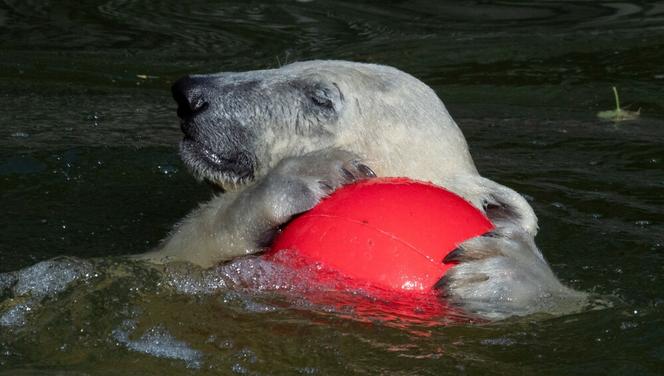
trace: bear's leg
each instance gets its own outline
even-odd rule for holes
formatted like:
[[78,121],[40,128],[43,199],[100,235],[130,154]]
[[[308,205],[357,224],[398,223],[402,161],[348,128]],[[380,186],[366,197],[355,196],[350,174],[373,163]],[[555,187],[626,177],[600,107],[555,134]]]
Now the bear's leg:
[[138,256],[139,259],[145,259],[157,263],[177,261],[185,261],[204,267],[210,267],[227,260],[262,251],[269,243],[277,228],[288,221],[295,215],[311,209],[323,198],[342,185],[361,179],[374,177],[375,173],[369,167],[362,163],[356,154],[337,149],[326,149],[297,157],[290,157],[281,161],[264,178],[242,191],[226,193],[205,204],[191,214],[176,227],[171,234],[157,250]]
[[495,230],[483,236],[473,238],[463,243],[445,258],[444,262],[459,262],[437,283],[437,288],[442,296],[470,312],[489,319],[500,319],[515,315],[521,316],[537,312],[547,312],[553,314],[569,313],[580,310],[588,304],[587,294],[573,290],[562,285],[555,276],[535,244],[532,236],[524,230],[511,225],[502,226],[498,221]]

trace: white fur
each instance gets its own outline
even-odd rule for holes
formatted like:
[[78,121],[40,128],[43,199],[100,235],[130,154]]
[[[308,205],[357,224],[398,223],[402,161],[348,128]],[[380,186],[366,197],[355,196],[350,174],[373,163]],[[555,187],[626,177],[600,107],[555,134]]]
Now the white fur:
[[[186,261],[205,267],[262,250],[257,239],[272,228],[288,220],[292,215],[310,208],[328,192],[321,188],[320,181],[334,188],[344,183],[338,171],[344,166],[359,177],[358,163],[367,164],[379,176],[404,176],[438,184],[462,196],[482,211],[491,206],[504,210],[498,224],[501,232],[508,240],[501,242],[491,238],[478,238],[466,244],[467,255],[485,255],[492,252],[479,252],[477,248],[496,247],[497,257],[470,257],[455,268],[446,287],[447,296],[479,312],[489,307],[486,317],[500,317],[542,310],[549,296],[575,295],[556,280],[533,241],[537,231],[537,218],[527,201],[513,190],[480,176],[472,160],[464,137],[442,102],[428,86],[408,74],[387,66],[336,61],[310,61],[288,65],[275,70],[236,73],[209,76],[229,91],[244,82],[260,80],[262,93],[276,101],[282,93],[277,89],[294,79],[333,82],[343,95],[343,101],[333,102],[339,118],[332,124],[305,116],[296,103],[261,104],[237,95],[228,98],[235,106],[222,106],[218,116],[224,119],[235,116],[247,127],[259,116],[265,128],[256,154],[260,161],[253,183],[239,185],[237,191],[216,196],[184,219],[158,249],[140,257],[155,262]],[[227,188],[231,182],[219,172],[199,171],[193,161],[196,174]],[[292,129],[305,129],[304,133],[316,128],[323,128],[331,137],[303,137]],[[225,107],[236,108],[247,100],[251,116],[229,113]],[[275,113],[294,120],[285,122],[265,113]],[[260,107],[264,105],[275,106],[266,112]]]

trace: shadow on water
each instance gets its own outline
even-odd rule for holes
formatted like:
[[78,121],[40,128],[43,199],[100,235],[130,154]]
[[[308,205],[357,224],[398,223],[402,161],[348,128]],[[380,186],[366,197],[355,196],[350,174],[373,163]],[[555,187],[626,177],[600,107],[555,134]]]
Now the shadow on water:
[[[664,268],[664,133],[662,88],[664,83],[664,4],[635,2],[558,2],[296,1],[257,2],[73,1],[5,1],[0,3],[0,201],[0,231],[0,374],[73,373],[361,374],[522,373],[658,374],[664,361]],[[270,265],[246,259],[209,272],[175,269],[162,273],[117,260],[119,255],[144,251],[157,243],[177,220],[210,195],[190,178],[175,155],[180,135],[168,89],[173,80],[186,73],[265,68],[310,58],[348,59],[393,65],[415,75],[436,89],[465,133],[481,173],[526,195],[540,218],[538,243],[558,275],[573,287],[613,298],[614,307],[555,318],[534,317],[491,324],[413,319],[407,316],[364,320],[351,312],[298,298],[306,293],[288,278],[288,271],[270,269]],[[642,111],[640,120],[622,123],[599,122],[594,113],[614,107],[610,86],[618,86],[624,103]],[[61,254],[73,257],[40,264]]]

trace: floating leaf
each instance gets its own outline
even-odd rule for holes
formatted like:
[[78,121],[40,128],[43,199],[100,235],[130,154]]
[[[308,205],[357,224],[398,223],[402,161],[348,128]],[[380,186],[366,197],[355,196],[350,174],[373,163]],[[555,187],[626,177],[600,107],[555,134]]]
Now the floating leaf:
[[629,111],[621,108],[619,100],[618,91],[614,85],[613,89],[616,105],[616,109],[614,110],[601,111],[596,114],[601,119],[605,120],[609,120],[617,122],[622,121],[633,120],[638,118],[640,114],[640,109],[636,111]]

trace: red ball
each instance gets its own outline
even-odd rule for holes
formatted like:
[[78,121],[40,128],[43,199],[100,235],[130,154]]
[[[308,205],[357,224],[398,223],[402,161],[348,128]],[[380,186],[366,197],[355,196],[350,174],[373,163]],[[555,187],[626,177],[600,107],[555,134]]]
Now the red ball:
[[288,249],[309,262],[316,263],[358,282],[392,290],[429,291],[454,264],[443,264],[443,259],[463,241],[485,233],[493,229],[493,225],[483,213],[459,196],[438,186],[403,178],[381,178],[360,181],[340,188],[309,211],[293,219],[276,238],[267,256],[275,260],[281,259],[274,256],[281,250]]

